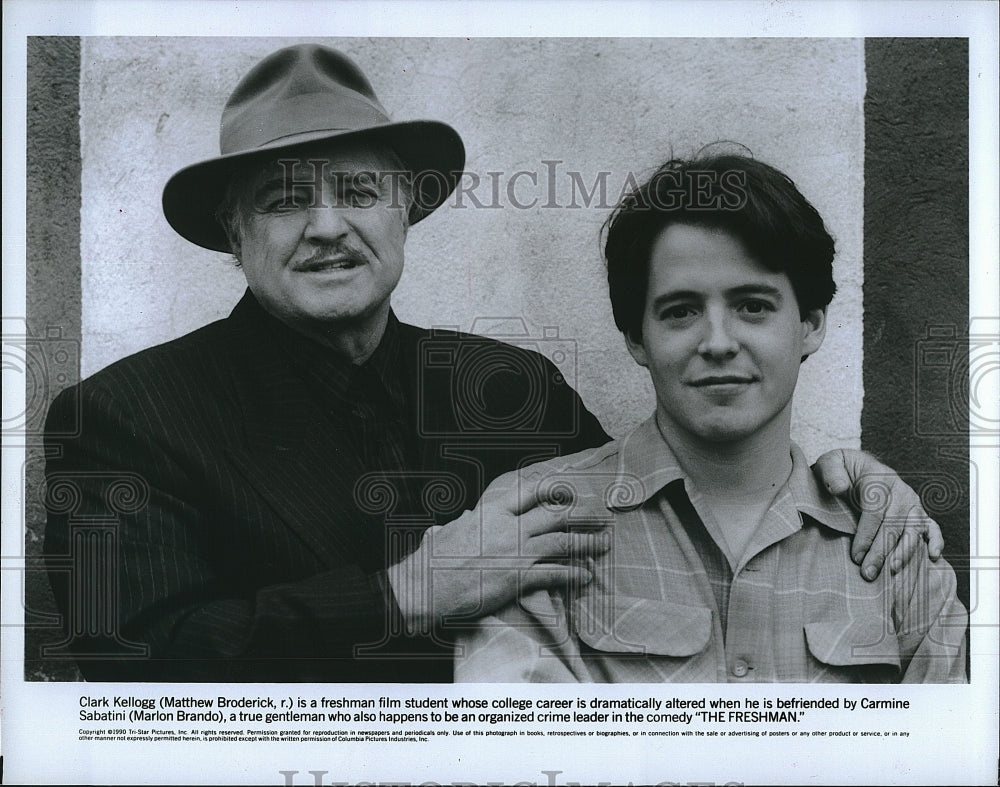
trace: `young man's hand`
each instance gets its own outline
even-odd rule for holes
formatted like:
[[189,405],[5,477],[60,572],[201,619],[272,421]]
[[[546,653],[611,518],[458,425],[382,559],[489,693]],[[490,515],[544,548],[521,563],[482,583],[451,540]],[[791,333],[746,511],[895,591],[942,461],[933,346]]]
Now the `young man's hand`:
[[944,544],[940,527],[925,512],[916,493],[891,469],[867,453],[855,450],[839,449],[822,454],[813,468],[820,481],[832,493],[847,500],[861,515],[852,547],[852,559],[861,565],[862,576],[873,581],[880,573],[888,556],[890,570],[895,574],[915,555],[921,539],[927,542],[928,554],[933,561],[940,558]]
[[536,589],[584,584],[592,580],[585,558],[610,549],[610,536],[603,527],[590,532],[567,532],[565,508],[571,501],[559,499],[557,507],[547,507],[539,497],[538,486],[515,473],[507,473],[490,484],[475,508],[445,525],[428,528],[418,548],[411,555],[388,569],[389,580],[398,605],[410,630],[427,631],[441,626],[445,618],[479,618]]

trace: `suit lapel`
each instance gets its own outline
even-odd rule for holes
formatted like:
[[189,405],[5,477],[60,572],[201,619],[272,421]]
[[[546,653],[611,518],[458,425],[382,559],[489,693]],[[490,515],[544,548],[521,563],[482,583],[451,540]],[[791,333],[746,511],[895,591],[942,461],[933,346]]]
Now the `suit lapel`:
[[345,424],[338,423],[320,409],[261,322],[260,307],[246,295],[227,322],[230,334],[232,379],[237,399],[242,409],[246,433],[246,446],[230,448],[229,455],[246,479],[274,510],[327,564],[336,565],[348,558],[353,562],[371,562],[374,569],[382,566],[382,523],[374,517],[363,515],[354,501],[354,484],[364,469],[349,440]]

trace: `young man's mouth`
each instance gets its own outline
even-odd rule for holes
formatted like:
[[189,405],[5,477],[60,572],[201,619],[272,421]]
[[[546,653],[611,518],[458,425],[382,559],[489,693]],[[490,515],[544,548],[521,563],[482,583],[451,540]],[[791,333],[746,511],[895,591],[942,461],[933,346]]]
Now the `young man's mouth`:
[[733,375],[714,375],[695,379],[688,383],[691,387],[702,388],[736,387],[751,384],[757,380],[753,376]]

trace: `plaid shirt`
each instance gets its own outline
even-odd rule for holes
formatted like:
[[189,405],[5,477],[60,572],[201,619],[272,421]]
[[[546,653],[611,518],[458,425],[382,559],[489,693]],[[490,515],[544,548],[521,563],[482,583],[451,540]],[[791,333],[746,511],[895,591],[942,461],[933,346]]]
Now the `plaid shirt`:
[[583,587],[533,593],[483,620],[471,634],[458,640],[456,680],[478,682],[965,682],[967,612],[955,596],[955,572],[943,560],[931,564],[925,549],[893,577],[885,570],[874,583],[863,580],[849,553],[857,522],[852,511],[821,490],[798,446],[792,446],[793,469],[733,571],[720,545],[721,535],[703,499],[686,476],[651,418],[621,441],[528,468],[521,477],[547,487],[569,485],[576,497],[567,515],[571,525],[613,524],[613,549],[593,561],[594,580]]

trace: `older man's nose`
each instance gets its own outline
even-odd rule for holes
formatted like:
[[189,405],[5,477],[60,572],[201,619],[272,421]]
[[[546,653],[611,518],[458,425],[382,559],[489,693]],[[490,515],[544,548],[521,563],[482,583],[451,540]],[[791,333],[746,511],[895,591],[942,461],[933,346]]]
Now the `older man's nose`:
[[305,233],[307,239],[326,241],[341,237],[348,233],[350,225],[347,219],[348,208],[331,200],[326,199],[320,203],[307,209],[308,218]]

